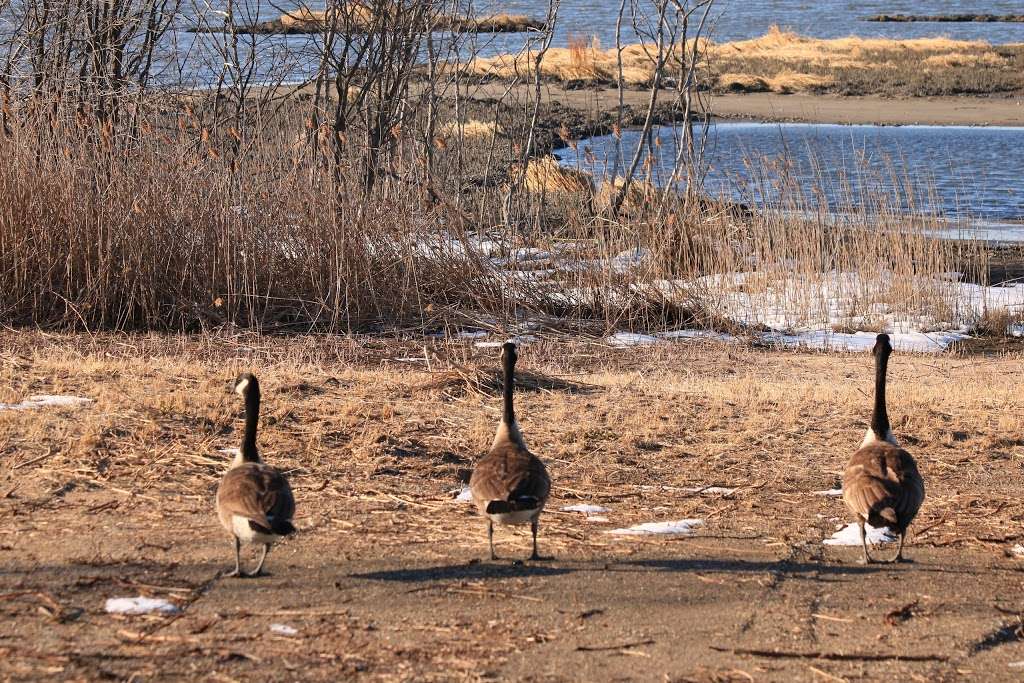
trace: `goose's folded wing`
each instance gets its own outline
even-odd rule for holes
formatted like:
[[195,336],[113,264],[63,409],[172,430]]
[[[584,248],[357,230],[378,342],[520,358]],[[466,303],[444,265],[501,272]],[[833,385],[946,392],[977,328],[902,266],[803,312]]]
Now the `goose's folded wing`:
[[229,471],[222,483],[218,493],[219,504],[226,512],[249,519],[264,527],[271,528],[268,518],[290,519],[294,513],[294,500],[286,479],[274,469],[265,467],[242,467]]
[[871,513],[892,505],[894,500],[891,490],[884,480],[868,475],[863,475],[844,480],[843,491],[843,497],[848,506],[857,513],[865,516]]
[[539,499],[546,499],[550,486],[546,471],[540,460],[528,452],[511,445],[504,448],[493,450],[477,464],[470,481],[470,486],[473,496],[478,500],[510,500],[520,497],[535,497]]

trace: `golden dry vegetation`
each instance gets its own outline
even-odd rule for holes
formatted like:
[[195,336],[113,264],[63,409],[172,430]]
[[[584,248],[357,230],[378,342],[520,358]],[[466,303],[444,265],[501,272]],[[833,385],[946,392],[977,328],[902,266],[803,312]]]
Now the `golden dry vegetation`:
[[[835,39],[810,38],[774,27],[765,35],[755,39],[720,43],[704,40],[698,49],[703,55],[706,77],[718,91],[829,92],[848,94],[900,94],[909,95],[1014,92],[1024,89],[1024,45],[992,45],[983,41],[966,41],[947,38],[885,39],[850,37]],[[597,40],[576,38],[565,48],[550,48],[541,66],[543,77],[562,82],[615,83],[619,77],[615,47],[604,49]],[[645,87],[653,81],[653,46],[636,44],[623,47],[623,82],[630,87]],[[528,77],[532,63],[523,54],[474,59],[466,68],[475,74],[506,79]],[[669,76],[678,71],[679,49],[667,68]],[[687,53],[693,49],[692,41],[687,47]]]
[[[74,481],[79,491],[125,491],[130,509],[150,492],[176,492],[194,501],[197,515],[227,460],[217,449],[237,446],[241,405],[226,387],[238,371],[255,369],[265,389],[260,444],[267,460],[292,473],[300,491],[339,477],[346,496],[373,488],[426,501],[444,499],[490,441],[499,412],[500,381],[494,351],[458,341],[422,345],[374,338],[314,337],[284,339],[271,337],[61,336],[7,332],[2,335],[0,402],[14,403],[34,394],[66,394],[92,398],[94,403],[72,409],[0,412],[6,506],[51,500],[57,488]],[[748,491],[729,503],[741,517],[751,501],[827,488],[837,481],[848,453],[858,444],[869,414],[872,375],[870,356],[761,351],[721,343],[678,343],[652,349],[615,350],[596,340],[572,342],[553,338],[523,347],[518,413],[531,445],[551,463],[559,501],[655,482],[667,486],[721,485]],[[982,481],[1004,488],[1019,480],[1024,454],[1024,412],[1017,358],[896,355],[893,360],[890,397],[895,432],[922,461],[931,486],[921,528],[939,522],[925,538],[957,539],[965,520],[953,523],[955,502]],[[761,533],[802,536],[820,524],[796,509],[792,520],[723,519],[725,526],[754,524]],[[318,507],[342,492],[333,490],[304,504],[299,526],[338,534]],[[992,534],[1009,530],[1024,504],[1007,500],[999,513],[970,520]],[[690,515],[708,511],[699,500],[665,502]],[[459,529],[466,520],[457,514],[436,524]],[[479,541],[471,534],[460,542],[470,551]],[[572,546],[573,540],[556,535],[552,543]],[[960,538],[956,543],[978,544],[977,538]]]

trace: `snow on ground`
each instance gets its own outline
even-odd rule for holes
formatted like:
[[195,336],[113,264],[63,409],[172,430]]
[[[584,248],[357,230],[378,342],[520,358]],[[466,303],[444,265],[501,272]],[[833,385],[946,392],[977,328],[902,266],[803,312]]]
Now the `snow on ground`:
[[72,407],[91,402],[94,399],[74,396],[48,395],[35,395],[31,396],[19,403],[0,403],[0,411],[7,410],[25,410],[49,407]]
[[610,512],[610,508],[591,504],[577,504],[575,505],[565,506],[559,509],[568,512],[578,512],[589,516],[590,515]]
[[481,341],[475,342],[474,346],[481,348],[496,348],[502,346],[506,341],[516,344],[517,346],[532,343],[538,342],[540,338],[534,335],[524,334],[510,337],[505,340],[487,341]]
[[732,335],[706,330],[673,330],[664,332],[658,332],[650,334],[644,334],[621,331],[608,336],[603,340],[609,345],[623,348],[625,347],[651,345],[668,341],[702,339],[727,342],[736,341]]
[[[760,332],[752,334],[760,342],[781,347],[856,352],[870,351],[877,331],[889,332],[896,350],[923,353],[942,352],[954,342],[968,338],[981,315],[1002,312],[1024,317],[1024,283],[990,287],[962,282],[962,273],[940,273],[933,277],[900,278],[889,272],[869,275],[847,272],[809,274],[752,263],[750,272],[714,274],[688,280],[644,280],[644,273],[651,265],[651,251],[640,246],[609,256],[594,255],[596,244],[583,240],[556,242],[548,248],[521,245],[503,237],[464,235],[458,237],[443,231],[437,235],[416,236],[410,248],[429,259],[457,257],[473,260],[508,278],[509,285],[543,293],[552,304],[571,307],[588,306],[603,302],[626,304],[634,298],[696,305],[714,316]],[[606,343],[618,347],[643,346],[684,339],[736,340],[733,336],[712,330],[679,330],[668,332],[617,331],[605,339]],[[596,274],[600,282],[610,274],[623,281],[613,286],[586,285],[577,278],[567,281],[566,274]],[[452,336],[475,339],[477,347],[498,347],[503,342],[486,338],[483,331],[465,331]],[[1024,323],[1011,326],[1011,334],[1024,336]],[[512,341],[528,343],[537,339],[525,333]]]
[[270,625],[269,630],[273,633],[288,636],[294,636],[298,634],[298,630],[293,627],[283,624],[275,623]]
[[470,488],[468,486],[464,486],[454,500],[461,502],[472,502],[472,496]]
[[1018,544],[1012,548],[1013,554],[1019,557],[1024,557],[1024,545]]
[[114,614],[123,614],[136,615],[157,612],[165,614],[172,614],[180,612],[180,608],[164,599],[142,597],[109,598],[105,604],[105,611]]
[[650,345],[658,343],[659,339],[652,335],[624,332],[617,332],[605,338],[605,342],[611,345],[620,347]]
[[[833,534],[830,538],[823,541],[824,545],[843,546],[860,546],[861,542],[858,528],[856,524],[849,524]],[[898,537],[886,527],[877,528],[865,523],[865,532],[869,543],[873,545],[894,542]]]
[[[855,352],[870,352],[874,345],[877,334],[872,332],[841,333],[821,330],[801,332],[790,334],[769,333],[762,337],[763,342],[788,348],[801,348]],[[924,332],[890,333],[891,342],[895,350],[922,353],[933,353],[943,351],[952,343],[970,337],[966,327],[955,331],[926,333]]]
[[690,493],[709,494],[718,494],[726,496],[733,494],[736,490],[735,488],[729,488],[717,486],[706,486],[702,487],[684,487],[683,490]]
[[816,491],[815,490],[814,495],[830,497],[838,497],[842,496],[842,488],[834,488],[832,489]]
[[426,336],[438,338],[463,339],[480,339],[488,337],[490,333],[484,330],[454,330],[450,331],[442,331],[429,334]]
[[673,521],[644,523],[625,528],[621,528],[607,531],[606,533],[623,536],[671,535],[691,535],[695,529],[704,525],[704,521],[700,519],[684,519]]

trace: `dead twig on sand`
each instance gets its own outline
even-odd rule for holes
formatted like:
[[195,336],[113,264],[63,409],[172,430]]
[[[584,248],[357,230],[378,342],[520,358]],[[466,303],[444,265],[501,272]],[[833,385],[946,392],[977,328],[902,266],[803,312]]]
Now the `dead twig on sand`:
[[950,659],[947,655],[932,655],[855,653],[803,652],[775,650],[767,650],[747,648],[730,648],[712,645],[709,648],[718,652],[769,658],[788,659],[819,659],[833,661],[895,661],[918,662],[945,662]]
[[612,651],[622,650],[641,646],[654,644],[656,641],[652,639],[646,639],[646,640],[606,646],[590,646],[582,645],[576,647],[576,651],[587,652]]

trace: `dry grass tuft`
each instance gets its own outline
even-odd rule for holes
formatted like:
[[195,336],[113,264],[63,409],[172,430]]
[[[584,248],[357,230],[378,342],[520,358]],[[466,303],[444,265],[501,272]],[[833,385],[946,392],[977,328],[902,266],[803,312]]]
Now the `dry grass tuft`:
[[771,89],[766,79],[751,74],[731,73],[724,73],[718,76],[717,87],[721,90],[729,92],[765,92]]
[[593,195],[594,187],[593,179],[589,174],[573,169],[561,166],[554,157],[542,157],[528,160],[524,174],[521,169],[514,170],[527,192],[538,194],[567,195],[583,198],[589,198]]
[[938,69],[944,69],[956,67],[987,67],[998,68],[1006,65],[1006,60],[997,54],[987,52],[983,53],[952,52],[947,54],[931,55],[920,62],[925,68]]
[[[622,210],[628,212],[641,212],[650,207],[655,203],[660,194],[659,190],[651,181],[637,178],[631,181],[622,203]],[[611,206],[614,199],[624,183],[624,179],[619,177],[612,180],[606,180],[602,182],[595,196],[595,205],[601,210],[605,210]]]
[[769,78],[767,82],[772,91],[783,94],[795,92],[820,91],[828,89],[836,83],[835,77],[826,75],[818,75],[805,73],[783,72]]
[[[500,396],[502,392],[503,380],[500,368],[480,368],[457,366],[447,370],[433,373],[429,380],[416,386],[415,390],[441,394],[450,398],[455,398],[468,395],[487,396]],[[547,375],[539,372],[527,370],[517,370],[516,379],[516,390],[527,392],[561,392],[571,394],[587,393],[595,388],[586,384]]]
[[501,134],[502,130],[496,121],[484,121],[476,119],[470,119],[461,124],[457,121],[450,121],[441,126],[439,135],[447,140],[456,140],[460,138],[467,141],[488,141]]

